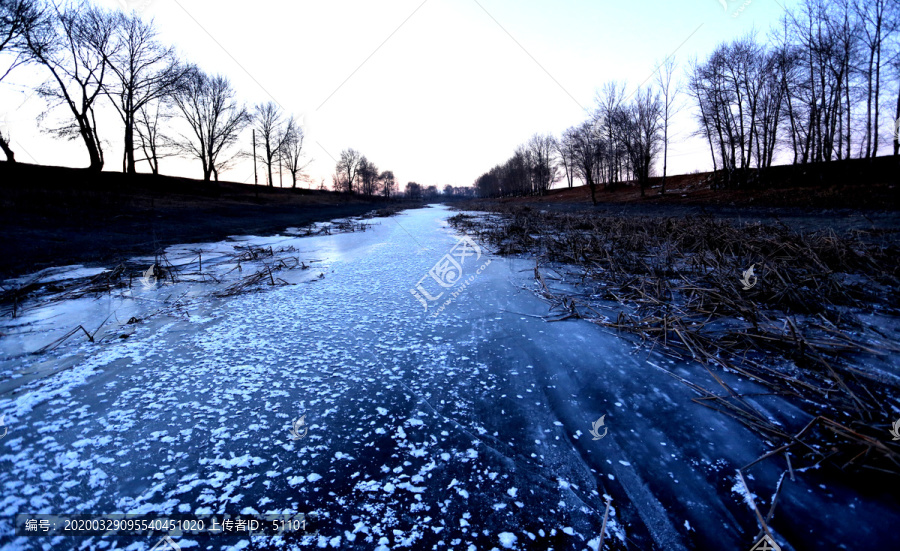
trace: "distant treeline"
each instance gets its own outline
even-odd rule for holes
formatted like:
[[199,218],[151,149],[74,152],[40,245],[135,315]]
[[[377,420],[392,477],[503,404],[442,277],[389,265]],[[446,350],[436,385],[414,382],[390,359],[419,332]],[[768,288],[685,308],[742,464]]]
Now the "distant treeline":
[[604,187],[626,180],[638,181],[643,195],[656,165],[661,159],[663,180],[660,192],[664,194],[670,119],[686,103],[693,111],[697,125],[695,134],[707,141],[714,168],[724,186],[733,187],[764,178],[776,152],[788,153],[794,164],[874,157],[883,152],[882,143],[892,143],[893,155],[898,155],[897,121],[900,117],[900,0],[805,0],[785,13],[763,42],[754,33],[720,45],[704,60],[694,60],[685,67],[682,78],[676,78],[676,62],[671,55],[660,64],[651,83],[626,97],[624,84],[608,81],[597,95],[595,107],[584,123],[565,130],[560,137],[539,133],[517,149],[510,159],[480,176],[475,183],[479,196],[497,196],[542,194],[564,177],[570,188],[576,178],[590,186],[592,198],[596,203],[595,186],[602,183]]
[[[48,80],[31,92],[50,102],[50,112],[58,108],[68,114],[60,121],[49,123],[49,131],[61,139],[83,141],[91,170],[99,171],[107,164],[97,118],[98,107],[111,104],[124,124],[122,169],[125,173],[134,174],[138,163],[146,162],[151,172],[158,175],[162,159],[177,155],[199,160],[204,180],[209,181],[246,153],[234,150],[241,133],[250,126],[254,132],[253,155],[263,168],[267,184],[273,187],[276,167],[282,180],[282,168],[289,173],[293,187],[307,179],[302,172],[307,165],[302,124],[273,101],[248,107],[237,99],[236,92],[226,76],[206,74],[193,64],[182,59],[173,47],[160,43],[154,23],[142,20],[138,13],[104,9],[82,0],[0,0],[0,53],[6,64],[0,68],[0,81],[23,65],[41,66]],[[16,162],[8,130],[0,126],[0,145],[8,162]]]
[[[334,190],[367,195],[382,195],[388,198],[398,193],[398,185],[392,171],[388,170],[380,172],[376,165],[354,149],[350,148],[343,150],[332,177]],[[408,182],[403,192],[406,198],[412,200],[435,200],[440,198],[463,197],[474,197],[474,189],[470,187],[457,187],[450,185],[445,186],[441,193],[435,185],[425,187],[415,182]]]

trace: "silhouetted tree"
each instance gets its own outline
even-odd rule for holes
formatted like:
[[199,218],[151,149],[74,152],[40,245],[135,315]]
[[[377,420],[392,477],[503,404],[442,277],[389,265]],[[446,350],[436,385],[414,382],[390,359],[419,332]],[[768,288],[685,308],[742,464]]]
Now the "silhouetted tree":
[[361,193],[365,195],[374,195],[377,191],[379,171],[376,165],[364,156],[360,159],[358,173]]
[[630,165],[641,188],[641,196],[645,196],[645,189],[649,181],[653,158],[657,154],[661,140],[660,129],[662,107],[659,95],[647,88],[638,91],[629,107],[622,114],[619,126],[621,133],[619,138],[624,145],[629,157]]
[[95,107],[105,84],[109,67],[108,62],[116,45],[114,38],[116,27],[116,18],[113,13],[91,5],[82,0],[61,6],[53,5],[49,24],[36,26],[25,33],[29,50],[33,57],[48,69],[53,81],[37,89],[41,96],[69,107],[75,121],[52,130],[57,136],[69,139],[81,138],[87,148],[90,162],[89,168],[99,172],[105,164],[101,140],[98,134]]
[[335,172],[337,177],[336,184],[340,190],[344,190],[353,194],[354,186],[359,177],[359,171],[362,158],[361,153],[351,148],[349,148],[341,152],[340,158],[337,163]]
[[136,162],[147,160],[153,174],[159,174],[159,159],[173,155],[168,152],[172,149],[173,142],[172,138],[163,132],[173,115],[167,102],[162,99],[142,106],[135,115],[134,124],[134,130],[137,136],[137,145],[143,153],[143,158],[135,159]]
[[124,141],[123,172],[130,174],[136,173],[134,153],[135,120],[139,111],[150,103],[171,95],[175,92],[187,73],[188,67],[180,63],[173,48],[159,43],[156,30],[151,23],[143,21],[136,13],[126,14],[120,12],[113,15],[113,26],[112,47],[105,47],[100,41],[95,45],[97,52],[103,55],[113,78],[106,79],[102,89],[110,98],[124,125]]
[[571,127],[564,131],[560,139],[556,141],[556,149],[559,159],[559,163],[563,168],[564,172],[569,188],[572,188],[576,173],[575,166],[576,162],[575,143],[575,138],[574,133],[578,132],[575,127]]
[[312,161],[305,161],[304,138],[305,140],[304,130],[292,116],[285,125],[284,134],[284,138],[282,142],[282,156],[292,177],[292,188],[296,188],[297,184],[298,176],[305,167]]
[[604,159],[605,173],[594,174],[593,180],[601,179],[604,183],[604,187],[620,181],[623,168],[625,153],[621,142],[614,137],[621,132],[615,127],[621,119],[621,113],[625,99],[625,83],[619,83],[615,81],[608,81],[595,98],[597,109],[594,116],[593,125],[596,140],[604,144],[605,150],[601,152],[596,152],[597,159]]
[[275,157],[279,155],[283,146],[285,135],[281,109],[275,102],[270,101],[263,104],[258,104],[255,108],[253,118],[258,139],[262,146],[260,150],[261,159],[267,169],[268,187],[274,187],[273,168]]
[[529,141],[527,145],[529,155],[531,162],[531,170],[533,185],[533,192],[543,196],[549,189],[558,179],[557,170],[552,158],[557,145],[554,136],[547,134],[535,134]]
[[[45,9],[34,0],[0,0],[0,54],[5,62],[0,68],[0,82],[17,67],[31,60],[32,56],[28,46],[27,33],[35,34],[37,27],[47,25]],[[3,135],[3,128],[0,128],[0,148],[4,153],[8,162],[15,162],[15,155],[10,145],[10,135]]]
[[595,176],[596,158],[600,154],[599,147],[602,143],[597,137],[592,122],[587,121],[574,128],[570,136],[575,163],[573,167],[578,177],[588,185],[590,189],[592,204],[596,205],[596,185]]
[[381,185],[381,192],[384,197],[390,197],[394,192],[397,186],[394,174],[391,170],[386,170],[378,177]]
[[174,96],[175,104],[191,128],[191,135],[182,137],[177,143],[182,151],[200,160],[202,164],[204,181],[209,181],[213,175],[217,181],[219,169],[224,167],[228,161],[220,161],[220,155],[238,141],[240,133],[252,120],[246,108],[236,100],[236,94],[228,80],[222,76],[209,76],[193,67],[186,78],[185,82]]
[[661,115],[663,136],[662,137],[663,156],[662,161],[662,178],[660,190],[660,195],[665,193],[667,169],[667,155],[669,140],[669,124],[672,118],[677,112],[678,108],[676,102],[676,98],[680,91],[680,83],[674,79],[674,75],[677,65],[674,57],[672,56],[666,58],[660,66],[657,75],[657,83],[659,87],[662,101],[662,113]]
[[421,201],[423,197],[422,196],[422,189],[421,185],[415,182],[408,182],[405,189],[405,194],[407,199],[413,201]]

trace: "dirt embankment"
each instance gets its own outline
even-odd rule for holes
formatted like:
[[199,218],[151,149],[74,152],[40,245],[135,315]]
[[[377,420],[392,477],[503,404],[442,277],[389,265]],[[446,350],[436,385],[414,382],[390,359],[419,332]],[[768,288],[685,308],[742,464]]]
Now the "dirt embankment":
[[[900,210],[900,159],[893,157],[880,157],[873,159],[855,159],[798,165],[773,166],[763,172],[751,170],[734,178],[744,182],[726,187],[722,171],[667,176],[665,193],[661,194],[662,177],[653,177],[642,198],[640,188],[632,181],[609,186],[597,185],[595,194],[600,208],[623,207],[636,204],[649,209],[684,209],[693,213],[702,208],[736,208],[781,209],[788,208],[829,209]],[[504,201],[538,203],[549,206],[591,206],[591,195],[588,186],[556,188],[542,197],[520,197],[503,199]]]
[[190,179],[141,174],[130,177],[114,172],[93,173],[79,169],[0,162],[0,278],[51,266],[75,263],[114,263],[132,255],[148,254],[170,244],[220,240],[230,235],[273,233],[287,228],[340,217],[360,215],[374,209],[396,207],[396,203],[380,198],[366,198],[316,190],[271,188],[227,182],[209,183]]

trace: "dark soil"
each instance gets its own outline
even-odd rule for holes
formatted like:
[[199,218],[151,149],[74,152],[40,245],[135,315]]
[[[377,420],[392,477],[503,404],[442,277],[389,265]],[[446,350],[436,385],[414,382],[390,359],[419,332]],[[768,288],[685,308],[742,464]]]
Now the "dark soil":
[[592,211],[599,215],[668,216],[708,215],[736,220],[785,224],[802,231],[829,227],[837,231],[870,230],[874,227],[900,229],[900,159],[893,157],[881,157],[874,159],[858,159],[794,166],[774,166],[762,175],[755,173],[749,175],[743,184],[725,188],[721,171],[667,176],[666,192],[661,194],[661,177],[651,178],[650,185],[642,198],[639,186],[632,182],[619,183],[605,188],[601,185],[596,186],[597,206],[592,206],[589,186],[553,189],[544,196],[514,197],[495,199],[501,203],[524,204],[536,209],[554,212],[573,212]]
[[384,198],[364,198],[326,191],[266,187],[226,182],[204,182],[190,179],[140,174],[131,177],[113,172],[92,173],[87,170],[0,162],[0,277],[14,276],[48,267],[77,263],[88,264],[115,264],[131,256],[149,254],[170,244],[221,240],[230,235],[276,233],[290,227],[342,217],[357,216],[376,209],[397,206]]

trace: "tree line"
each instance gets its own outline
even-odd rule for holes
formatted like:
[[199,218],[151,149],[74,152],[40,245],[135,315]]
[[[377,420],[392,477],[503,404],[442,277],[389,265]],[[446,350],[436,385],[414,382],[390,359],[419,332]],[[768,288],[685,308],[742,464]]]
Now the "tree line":
[[670,120],[682,107],[691,106],[697,126],[694,134],[706,141],[719,186],[732,187],[754,182],[763,182],[777,152],[789,155],[793,164],[874,157],[884,150],[881,146],[892,137],[893,156],[900,154],[896,125],[900,117],[900,0],[805,0],[785,13],[763,41],[754,33],[720,44],[706,59],[695,59],[684,68],[682,78],[676,78],[677,64],[671,55],[661,63],[650,83],[626,97],[624,83],[608,82],[598,92],[587,120],[562,132],[559,137],[537,133],[504,162],[478,177],[474,185],[481,196],[543,194],[563,177],[570,188],[576,178],[589,186],[595,205],[597,188],[628,180],[638,182],[643,197],[658,164],[662,164],[660,194],[665,192]]
[[[216,179],[238,159],[249,156],[235,147],[243,131],[252,128],[254,168],[259,161],[268,185],[274,186],[275,170],[289,172],[293,188],[304,178],[303,171],[308,164],[302,124],[273,101],[250,106],[241,101],[227,76],[209,74],[179,56],[174,48],[161,42],[153,22],[144,21],[136,12],[103,9],[84,0],[0,0],[0,53],[7,64],[0,68],[0,82],[20,66],[32,65],[42,68],[47,78],[34,92],[67,114],[63,121],[48,129],[55,137],[83,142],[91,170],[100,171],[106,163],[103,140],[98,127],[97,110],[104,103],[113,107],[124,126],[122,170],[128,174],[136,173],[137,164],[145,162],[153,174],[159,174],[160,159],[177,155],[199,160],[205,182]],[[8,162],[16,162],[9,135],[0,131],[0,146]]]
[[[389,170],[379,171],[377,165],[355,149],[349,148],[342,151],[336,164],[332,179],[334,190],[350,193],[356,193],[372,196],[378,195],[388,198],[402,194],[407,200],[420,201],[436,200],[442,196],[436,185],[424,186],[415,182],[408,182],[402,192],[400,191],[393,171]],[[474,190],[469,187],[457,187],[448,184],[443,191],[443,198],[460,197],[474,197]]]

